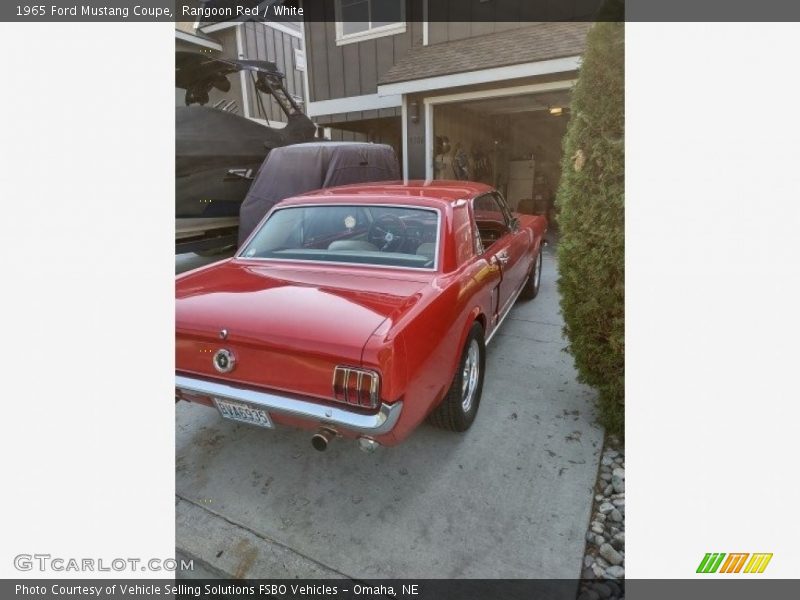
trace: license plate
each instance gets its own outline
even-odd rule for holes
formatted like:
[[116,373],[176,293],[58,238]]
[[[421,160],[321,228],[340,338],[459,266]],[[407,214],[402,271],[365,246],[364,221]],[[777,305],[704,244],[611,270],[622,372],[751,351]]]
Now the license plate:
[[267,428],[274,428],[273,424],[266,411],[243,404],[226,400],[215,398],[214,401],[221,415],[225,418],[235,421],[254,425]]

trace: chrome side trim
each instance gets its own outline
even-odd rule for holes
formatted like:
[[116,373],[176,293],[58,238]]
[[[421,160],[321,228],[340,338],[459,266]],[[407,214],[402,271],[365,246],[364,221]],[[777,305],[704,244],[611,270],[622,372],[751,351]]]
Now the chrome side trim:
[[377,414],[362,414],[336,407],[318,404],[303,397],[248,389],[225,383],[215,382],[180,375],[176,375],[175,382],[176,389],[191,393],[247,403],[264,409],[270,412],[306,419],[355,432],[375,436],[389,433],[398,421],[403,407],[403,402],[399,401],[392,404],[381,403]]
[[527,276],[523,281],[523,283],[513,296],[501,318],[499,319],[497,324],[485,341],[487,347],[503,323],[510,313],[516,302],[519,296],[522,292],[527,282]]

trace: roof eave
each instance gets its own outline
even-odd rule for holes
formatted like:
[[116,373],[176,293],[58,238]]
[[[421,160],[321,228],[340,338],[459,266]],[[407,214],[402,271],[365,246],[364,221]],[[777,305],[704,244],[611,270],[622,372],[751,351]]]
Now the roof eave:
[[463,72],[442,74],[430,77],[400,81],[382,83],[378,85],[378,96],[393,96],[488,83],[503,82],[514,79],[573,72],[579,69],[581,62],[581,55],[572,55],[550,59]]

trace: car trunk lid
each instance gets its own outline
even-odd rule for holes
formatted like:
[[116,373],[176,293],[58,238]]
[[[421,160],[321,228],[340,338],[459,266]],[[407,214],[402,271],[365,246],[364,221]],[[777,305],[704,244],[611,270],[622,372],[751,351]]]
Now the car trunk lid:
[[[362,351],[371,334],[388,318],[395,318],[415,303],[427,281],[424,275],[402,272],[395,274],[352,268],[294,267],[257,264],[253,261],[230,261],[220,265],[188,274],[178,280],[176,292],[176,366],[178,371],[327,399],[331,399],[333,374],[336,365],[360,366]],[[229,372],[222,373],[214,365],[214,356],[220,349],[233,353],[235,363]]]

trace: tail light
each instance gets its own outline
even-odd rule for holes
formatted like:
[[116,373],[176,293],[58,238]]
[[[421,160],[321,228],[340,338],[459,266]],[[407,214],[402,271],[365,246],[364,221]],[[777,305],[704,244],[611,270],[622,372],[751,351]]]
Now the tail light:
[[333,392],[335,400],[352,406],[367,408],[377,408],[379,401],[380,379],[378,373],[366,369],[338,366],[334,369],[333,384]]

